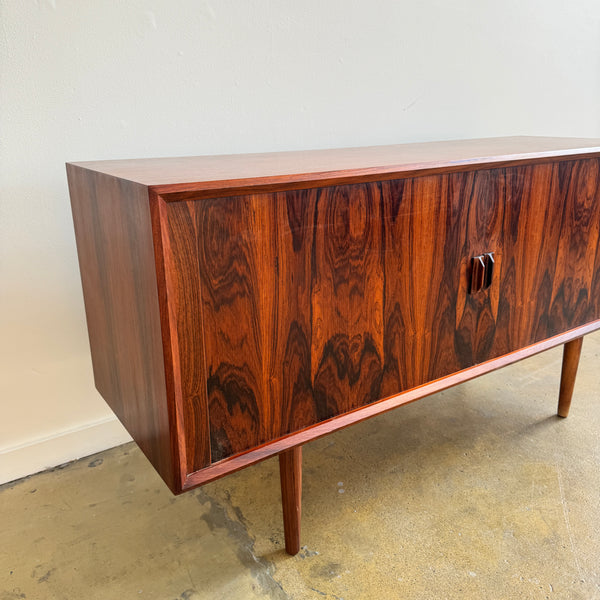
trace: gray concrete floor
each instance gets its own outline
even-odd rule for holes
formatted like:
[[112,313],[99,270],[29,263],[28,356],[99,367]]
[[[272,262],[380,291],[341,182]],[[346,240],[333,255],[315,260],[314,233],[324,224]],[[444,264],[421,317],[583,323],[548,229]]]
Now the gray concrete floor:
[[294,558],[284,554],[277,459],[271,459],[181,496],[173,497],[133,443],[0,487],[0,600],[35,599],[146,599],[175,600],[276,598],[281,599],[547,599],[592,600],[600,595],[600,333],[586,337],[570,418],[563,420],[555,416],[561,349],[556,349],[306,445],[304,451],[303,550]]

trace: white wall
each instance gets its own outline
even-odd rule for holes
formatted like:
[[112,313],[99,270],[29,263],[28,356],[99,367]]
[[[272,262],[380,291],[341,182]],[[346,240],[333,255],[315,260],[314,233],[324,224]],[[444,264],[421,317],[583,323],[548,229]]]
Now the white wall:
[[123,442],[129,438],[94,389],[64,167],[67,160],[266,151],[522,134],[600,137],[600,2],[596,0],[293,0],[0,0],[2,81],[0,120],[1,157],[0,208],[0,483]]

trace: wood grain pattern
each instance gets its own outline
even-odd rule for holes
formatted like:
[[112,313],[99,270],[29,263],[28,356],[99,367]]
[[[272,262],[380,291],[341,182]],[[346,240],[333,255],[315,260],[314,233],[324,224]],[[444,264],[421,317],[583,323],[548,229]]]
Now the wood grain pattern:
[[[197,270],[203,294],[181,300],[185,313],[203,314],[208,410],[188,407],[186,411],[205,415],[209,427],[212,463],[393,395],[506,354],[600,318],[600,297],[590,295],[598,265],[600,176],[598,159],[426,176],[400,180],[165,204],[166,219],[182,211],[196,224],[180,235],[195,235]],[[474,295],[468,294],[470,257],[494,251],[495,267],[490,287]],[[206,466],[206,457],[193,463],[194,470]],[[187,335],[200,335],[198,328],[190,327]]]
[[494,337],[498,294],[498,281],[489,290],[473,296],[468,294],[470,258],[492,249],[501,255],[500,238],[501,220],[499,203],[495,201],[493,186],[498,171],[478,171],[469,173],[411,179],[387,184],[386,201],[386,243],[385,340],[386,356],[383,395],[391,395],[491,358],[490,349]]
[[167,399],[151,220],[147,190],[141,186],[73,166],[67,166],[68,178],[96,387],[171,489],[176,493],[181,491],[182,479],[179,462],[176,429],[171,427],[175,420],[174,407]]
[[[600,212],[597,207],[600,194],[599,160],[567,162],[548,166],[528,167],[520,180],[512,172],[503,200],[506,212],[504,267],[501,286],[507,291],[502,298],[502,331],[520,345],[554,335],[572,326],[596,319],[600,308],[600,297],[591,295],[594,273],[600,267],[600,263],[594,264],[597,251]],[[581,185],[586,186],[586,193],[582,193]]]
[[[546,138],[505,138],[396,146],[221,157],[204,157],[72,164],[67,167],[97,387],[174,492],[187,489],[344,426],[600,328],[600,141]],[[476,294],[469,294],[471,257],[494,253],[494,275]]]
[[341,186],[319,190],[315,208],[314,225],[308,224],[308,229],[313,229],[315,238],[311,252],[311,307],[312,317],[311,374],[317,420],[321,421],[379,399],[383,364],[383,292],[384,274],[382,234],[381,195],[377,185],[362,184],[354,186]]
[[423,398],[540,353],[600,329],[600,319],[593,322],[513,352],[485,362],[387,398],[280,438],[269,443],[213,464],[205,468],[189,474],[184,485],[185,491],[217,479],[278,454],[283,451],[319,438],[346,427]]
[[265,403],[263,398],[270,397],[267,368],[271,349],[273,320],[272,316],[274,251],[272,240],[272,207],[266,198],[237,197],[229,199],[190,205],[190,210],[195,210],[199,232],[200,273],[204,294],[202,309],[205,329],[207,388],[211,430],[211,454],[213,462],[238,451],[264,442],[271,437],[273,403]]
[[184,464],[186,473],[207,466],[211,462],[208,422],[208,406],[204,354],[204,332],[201,309],[189,313],[188,307],[201,307],[201,288],[198,268],[198,236],[194,217],[183,203],[173,205],[168,218],[164,218],[166,206],[158,197],[152,197],[153,211],[157,216],[155,241],[160,240],[160,249],[157,253],[157,262],[166,293],[163,303],[163,335],[166,340],[165,354],[171,373],[173,394],[177,408],[178,434],[180,460]]
[[176,200],[204,197],[217,197],[287,189],[298,189],[393,179],[444,172],[467,171],[489,167],[516,165],[522,163],[547,162],[558,159],[600,156],[600,140],[588,139],[516,136],[508,137],[334,149],[232,155],[99,161],[73,164],[148,186],[159,195]]

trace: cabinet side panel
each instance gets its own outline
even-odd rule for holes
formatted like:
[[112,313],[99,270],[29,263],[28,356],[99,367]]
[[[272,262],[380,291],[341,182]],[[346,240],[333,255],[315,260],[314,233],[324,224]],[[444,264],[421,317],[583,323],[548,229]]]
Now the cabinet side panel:
[[148,192],[145,187],[67,164],[67,170],[95,382],[98,390],[168,485],[175,492],[180,490],[175,442],[170,433],[154,252]]

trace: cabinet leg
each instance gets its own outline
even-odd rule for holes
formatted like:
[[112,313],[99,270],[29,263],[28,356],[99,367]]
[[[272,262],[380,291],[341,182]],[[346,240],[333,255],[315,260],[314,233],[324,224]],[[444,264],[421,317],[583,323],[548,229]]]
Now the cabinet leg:
[[558,407],[557,413],[561,417],[567,417],[569,412],[576,375],[583,341],[583,336],[568,342],[564,345],[563,359],[561,377]]
[[279,454],[281,490],[286,552],[291,555],[297,554],[300,548],[301,503],[302,487],[302,447],[298,446]]

